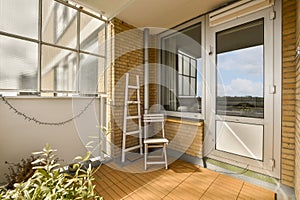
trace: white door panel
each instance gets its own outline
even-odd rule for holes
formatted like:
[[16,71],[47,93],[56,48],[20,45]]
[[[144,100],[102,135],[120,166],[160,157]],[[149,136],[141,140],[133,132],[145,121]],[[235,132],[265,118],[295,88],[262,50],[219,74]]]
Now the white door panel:
[[263,125],[256,125],[246,124],[231,122],[216,121],[216,150],[224,151],[230,153],[238,155],[243,156],[257,160],[263,160]]
[[212,148],[204,147],[206,156],[213,158],[243,167],[247,166],[250,169],[267,174],[272,176],[279,177],[278,166],[275,173],[273,164],[274,156],[274,93],[269,90],[274,84],[274,40],[273,36],[274,28],[274,21],[270,19],[270,13],[274,8],[269,8],[258,12],[208,29],[207,34],[208,38],[206,46],[209,49],[207,63],[208,68],[206,76],[211,78],[207,82],[207,99],[206,134],[208,139],[206,141],[209,146],[215,145]]

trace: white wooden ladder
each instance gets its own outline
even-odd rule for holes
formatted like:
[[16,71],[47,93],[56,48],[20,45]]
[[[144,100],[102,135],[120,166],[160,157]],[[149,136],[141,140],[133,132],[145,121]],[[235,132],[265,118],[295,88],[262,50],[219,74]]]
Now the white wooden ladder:
[[[122,162],[125,162],[125,153],[140,148],[140,152],[141,156],[143,154],[142,150],[143,146],[142,142],[142,138],[141,117],[141,110],[140,105],[141,107],[140,94],[139,77],[140,76],[136,75],[136,85],[129,85],[129,73],[126,73],[125,94],[124,108],[123,127],[122,149],[122,154],[121,158]],[[134,136],[134,135],[138,136],[139,142],[139,144],[135,146],[127,147],[126,146],[126,136],[130,136],[128,135]],[[138,119],[138,129],[136,130],[127,131],[127,120],[131,120],[134,119]],[[132,116],[128,115],[128,108],[130,104],[136,104],[137,110],[137,114],[136,116]],[[132,101],[131,101],[129,95],[128,97],[129,91],[129,89],[134,90],[136,90],[136,100]]]

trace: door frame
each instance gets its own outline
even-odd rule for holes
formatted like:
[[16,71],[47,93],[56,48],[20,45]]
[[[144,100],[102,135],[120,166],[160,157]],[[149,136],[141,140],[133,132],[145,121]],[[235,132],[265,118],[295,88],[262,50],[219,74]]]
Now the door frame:
[[[261,173],[278,178],[280,178],[281,162],[281,77],[281,36],[282,32],[281,27],[281,9],[280,0],[276,1],[274,6],[233,20],[213,27],[207,27],[206,38],[207,59],[206,60],[206,77],[210,77],[206,81],[207,86],[206,89],[207,114],[205,118],[205,136],[206,136],[204,145],[214,146],[210,148],[204,148],[204,155],[211,158],[241,167],[246,168]],[[216,115],[216,67],[215,34],[219,31],[223,30],[256,20],[264,17],[264,56],[265,54],[264,63],[264,119],[258,119],[231,117],[228,116],[224,117]],[[215,146],[216,142],[215,134],[216,120],[221,117],[221,120],[234,122],[238,121],[243,123],[262,124],[264,125],[264,141],[263,162],[252,159],[239,156],[229,153],[218,151]],[[273,13],[276,13],[276,18],[272,20]],[[275,93],[271,93],[274,85]]]

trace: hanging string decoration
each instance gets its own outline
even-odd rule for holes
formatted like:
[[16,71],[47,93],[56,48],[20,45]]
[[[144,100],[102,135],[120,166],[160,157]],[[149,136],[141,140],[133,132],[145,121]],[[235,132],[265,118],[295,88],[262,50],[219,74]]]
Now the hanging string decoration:
[[73,116],[72,118],[59,122],[50,122],[42,121],[33,117],[29,116],[26,114],[22,112],[21,112],[17,109],[9,102],[8,101],[4,96],[1,96],[2,101],[8,106],[10,110],[12,110],[15,114],[20,116],[24,118],[24,120],[29,120],[27,121],[33,122],[40,125],[60,126],[64,125],[78,118],[84,114],[85,112],[94,101],[96,98],[96,97],[91,100],[78,114]]

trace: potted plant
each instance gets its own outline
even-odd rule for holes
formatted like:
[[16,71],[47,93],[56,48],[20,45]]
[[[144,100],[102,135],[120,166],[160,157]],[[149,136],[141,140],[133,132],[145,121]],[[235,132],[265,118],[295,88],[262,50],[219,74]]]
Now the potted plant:
[[[71,174],[63,172],[60,167],[60,164],[57,163],[57,159],[54,153],[56,150],[51,149],[48,143],[41,152],[34,153],[34,155],[40,157],[31,163],[36,166],[32,167],[35,170],[32,176],[27,180],[19,183],[15,183],[13,189],[0,188],[0,199],[29,199],[36,200],[47,199],[51,200],[68,199],[103,199],[94,192],[95,186],[93,183],[93,170],[90,164],[87,168],[77,167],[74,173]],[[86,157],[82,159],[82,161],[86,160],[89,156],[89,152]],[[75,157],[78,159],[81,157]]]

